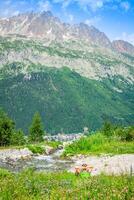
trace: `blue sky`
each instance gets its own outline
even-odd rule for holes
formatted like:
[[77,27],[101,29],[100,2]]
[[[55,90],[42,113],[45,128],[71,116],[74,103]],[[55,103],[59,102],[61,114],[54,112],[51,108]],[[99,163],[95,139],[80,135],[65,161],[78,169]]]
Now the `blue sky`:
[[16,15],[20,13],[33,11],[38,12],[51,10],[54,15],[58,17],[63,21],[70,23],[78,23],[83,22],[89,25],[93,25],[102,31],[106,33],[108,37],[112,40],[117,39],[123,39],[130,42],[134,44],[134,0],[0,0],[0,17],[4,18],[9,16]]

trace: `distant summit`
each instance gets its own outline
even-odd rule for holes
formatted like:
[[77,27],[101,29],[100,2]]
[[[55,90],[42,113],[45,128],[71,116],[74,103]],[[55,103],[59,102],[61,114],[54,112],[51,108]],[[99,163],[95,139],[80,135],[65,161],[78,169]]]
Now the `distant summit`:
[[106,47],[111,47],[111,43],[107,36],[94,27],[93,26],[89,26],[83,23],[77,24],[72,25],[61,22],[59,18],[53,16],[53,14],[49,11],[44,11],[41,13],[32,13],[34,12],[28,13],[20,14],[17,16],[12,17],[8,19],[1,19],[0,22],[0,35],[4,35],[15,34],[23,35],[27,37],[31,37],[38,38],[47,39],[51,41],[55,40],[58,41],[77,40],[83,40],[89,43],[89,44],[93,44],[100,45]]
[[112,44],[114,49],[120,52],[125,53],[134,54],[134,46],[131,44],[125,41],[121,40],[115,40],[115,42],[114,40]]
[[12,34],[17,35],[22,35],[26,37],[30,37],[40,39],[46,39],[50,41],[55,41],[82,40],[89,43],[89,45],[92,44],[108,48],[113,48],[119,52],[134,53],[134,46],[131,44],[122,40],[113,41],[113,43],[111,43],[108,37],[102,32],[93,26],[88,26],[87,24],[83,23],[71,25],[71,24],[60,22],[62,21],[58,18],[53,16],[52,12],[50,11],[44,11],[40,13],[35,13],[33,12],[20,14],[16,16],[11,17],[7,19],[0,19],[0,35],[8,35]]

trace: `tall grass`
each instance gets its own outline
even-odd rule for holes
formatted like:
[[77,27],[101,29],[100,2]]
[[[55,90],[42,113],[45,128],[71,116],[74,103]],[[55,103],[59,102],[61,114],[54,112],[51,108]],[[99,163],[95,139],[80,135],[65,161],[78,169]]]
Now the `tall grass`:
[[83,137],[79,140],[74,142],[65,148],[65,150],[63,156],[69,156],[77,154],[97,154],[106,153],[117,154],[134,153],[134,142],[130,142],[122,141],[118,140],[118,138],[111,137],[107,137],[101,133],[97,133],[91,136]]
[[60,173],[39,173],[32,170],[27,170],[22,172],[18,174],[14,174],[7,172],[4,170],[0,170],[0,199],[3,200],[86,200],[90,199],[99,200],[132,200],[134,195],[134,177],[130,176],[106,176],[102,175],[94,177],[86,178],[78,177],[71,173],[64,172]]

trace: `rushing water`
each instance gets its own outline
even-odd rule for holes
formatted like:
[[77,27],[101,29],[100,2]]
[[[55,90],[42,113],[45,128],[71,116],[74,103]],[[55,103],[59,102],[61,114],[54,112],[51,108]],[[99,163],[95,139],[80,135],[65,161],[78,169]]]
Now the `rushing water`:
[[73,162],[70,160],[64,160],[60,158],[61,153],[62,155],[63,150],[57,150],[56,152],[50,155],[44,155],[34,156],[29,160],[18,160],[14,162],[0,162],[0,167],[5,168],[9,170],[14,172],[18,172],[24,169],[29,168],[33,168],[37,170],[38,171],[61,171],[68,170],[71,166]]

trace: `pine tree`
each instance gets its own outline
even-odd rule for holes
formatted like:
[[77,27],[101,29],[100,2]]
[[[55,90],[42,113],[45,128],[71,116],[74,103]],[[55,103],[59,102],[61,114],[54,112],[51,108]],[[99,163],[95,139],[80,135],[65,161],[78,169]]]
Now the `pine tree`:
[[36,112],[33,118],[32,123],[29,129],[29,140],[32,142],[39,142],[43,141],[44,132],[43,128],[43,124],[42,123],[40,114],[37,112]]
[[15,128],[15,124],[1,108],[0,111],[0,146],[3,146],[10,145],[10,141],[14,130]]
[[25,136],[22,130],[20,129],[16,131],[15,130],[11,137],[11,139],[10,143],[13,145],[24,145],[26,141],[25,138]]

